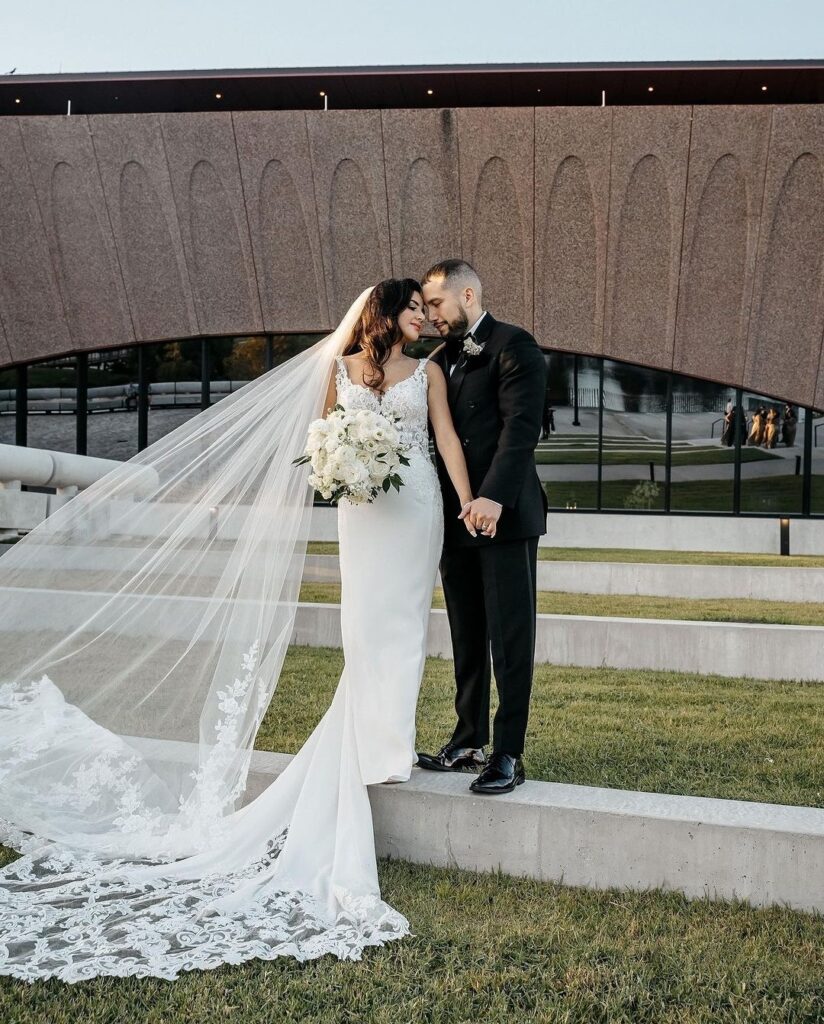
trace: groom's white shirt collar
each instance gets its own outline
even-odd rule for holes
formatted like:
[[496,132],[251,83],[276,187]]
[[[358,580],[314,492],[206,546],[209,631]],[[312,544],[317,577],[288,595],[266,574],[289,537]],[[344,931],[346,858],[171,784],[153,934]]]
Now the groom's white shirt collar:
[[480,316],[466,334],[474,334],[485,315],[487,311],[484,310]]
[[[484,310],[479,317],[472,326],[466,333],[474,335],[475,332],[483,319],[486,315],[487,311]],[[457,364],[457,362],[451,364],[449,368],[449,375],[451,376]]]

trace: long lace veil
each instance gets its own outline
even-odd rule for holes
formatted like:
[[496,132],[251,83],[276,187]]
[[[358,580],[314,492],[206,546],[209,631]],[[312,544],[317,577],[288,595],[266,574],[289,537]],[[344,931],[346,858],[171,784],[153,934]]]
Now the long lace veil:
[[91,485],[34,528],[0,559],[0,841],[29,852],[58,842],[108,858],[174,859],[207,849],[243,796],[254,738],[275,689],[293,629],[312,511],[309,467],[291,464],[304,448],[308,423],[320,414],[335,356],[345,349],[371,288],[361,293],[332,334],[194,417]]

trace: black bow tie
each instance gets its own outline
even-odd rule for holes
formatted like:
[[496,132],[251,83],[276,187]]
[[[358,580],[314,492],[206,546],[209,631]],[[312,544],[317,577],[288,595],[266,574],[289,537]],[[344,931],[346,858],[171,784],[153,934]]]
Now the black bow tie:
[[459,338],[451,338],[447,339],[447,352],[455,358],[462,351],[467,340],[475,341],[474,333],[470,332]]

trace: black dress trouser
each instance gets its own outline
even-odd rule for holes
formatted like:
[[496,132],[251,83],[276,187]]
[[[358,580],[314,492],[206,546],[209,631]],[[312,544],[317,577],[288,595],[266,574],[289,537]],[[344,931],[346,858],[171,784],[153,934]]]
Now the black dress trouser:
[[451,742],[455,746],[477,748],[489,743],[490,669],[494,669],[499,702],[493,725],[493,750],[519,757],[523,753],[533,675],[536,620],[536,572],[538,537],[490,544],[487,548],[450,546],[444,550],[440,566],[453,647],[457,690],[455,704],[458,720]]

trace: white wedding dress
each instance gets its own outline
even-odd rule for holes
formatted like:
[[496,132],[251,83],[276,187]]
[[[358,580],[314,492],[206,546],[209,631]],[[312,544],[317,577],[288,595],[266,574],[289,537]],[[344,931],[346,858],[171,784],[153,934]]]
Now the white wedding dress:
[[[51,843],[17,834],[13,843],[24,855],[0,872],[0,972],[28,981],[56,977],[68,983],[99,975],[177,977],[179,972],[286,955],[303,961],[329,952],[342,959],[359,959],[364,948],[408,935],[408,921],[380,899],[368,784],[408,780],[415,757],[415,710],[424,664],[430,605],[442,544],[443,513],[437,476],[428,452],[426,362],[380,397],[349,379],[342,358],[337,360],[338,402],[345,407],[381,409],[399,416],[402,441],[411,445],[410,465],[402,470],[404,485],[365,505],[340,504],[338,512],[342,590],[341,621],[345,666],[328,711],[281,775],[259,797],[225,817],[220,839],[205,852],[164,864],[132,859],[107,860],[87,850]],[[65,718],[66,728],[90,729],[89,742],[107,730],[78,716]]]

